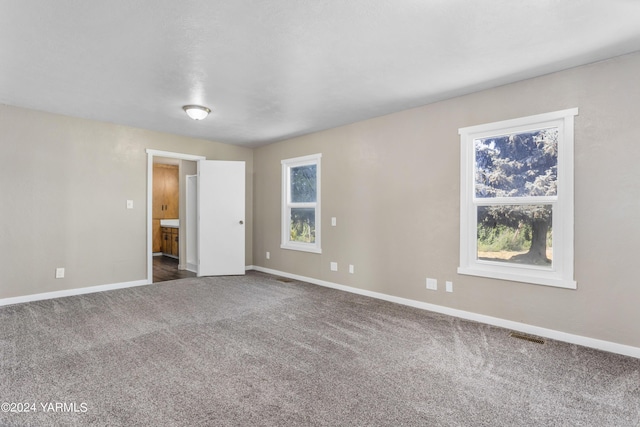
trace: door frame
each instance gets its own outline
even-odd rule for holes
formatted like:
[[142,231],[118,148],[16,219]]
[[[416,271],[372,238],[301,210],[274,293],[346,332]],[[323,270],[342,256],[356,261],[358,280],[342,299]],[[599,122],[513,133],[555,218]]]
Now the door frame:
[[146,219],[147,227],[147,245],[146,249],[147,255],[147,284],[153,284],[153,244],[152,240],[153,234],[152,228],[153,220],[153,171],[154,157],[174,158],[174,159],[195,161],[207,159],[203,156],[172,152],[150,149],[146,149],[147,157],[147,214]]
[[[185,253],[186,257],[184,265],[185,265],[187,270],[197,274],[198,264],[198,255],[197,251],[198,247],[197,216],[197,202],[198,198],[197,193],[198,174],[194,175],[186,175],[186,188],[185,201],[186,207],[185,211],[186,215],[185,221],[187,237],[186,238]],[[189,263],[190,255],[193,256],[194,263]]]

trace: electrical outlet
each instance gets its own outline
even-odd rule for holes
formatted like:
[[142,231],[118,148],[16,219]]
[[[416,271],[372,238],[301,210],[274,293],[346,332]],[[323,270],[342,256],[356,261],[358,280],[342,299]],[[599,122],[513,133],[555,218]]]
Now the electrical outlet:
[[446,288],[446,292],[453,292],[453,285],[451,281],[447,281],[445,282]]
[[354,265],[349,265],[349,272],[350,274],[354,274],[355,270],[354,272]]
[[337,224],[337,219],[336,217],[332,217],[331,220],[331,224],[332,226],[336,226]]
[[338,266],[337,262],[331,262],[330,265],[330,270],[333,271],[338,271]]
[[268,250],[266,253],[266,259],[269,260],[270,258],[270,253]]
[[55,279],[64,278],[65,274],[65,269],[63,268],[56,268],[55,275]]
[[126,205],[127,209],[133,209],[133,200],[127,200]]
[[426,280],[426,289],[431,290],[437,290],[437,281],[436,279],[428,278]]

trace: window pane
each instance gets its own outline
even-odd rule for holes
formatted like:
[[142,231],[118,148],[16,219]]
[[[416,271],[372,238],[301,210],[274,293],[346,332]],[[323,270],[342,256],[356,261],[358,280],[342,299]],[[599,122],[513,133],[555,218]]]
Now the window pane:
[[500,205],[496,206],[478,206],[477,243],[478,252],[477,256],[479,260],[484,260],[543,266],[550,266],[553,258],[552,243],[552,205]]
[[316,202],[316,164],[296,167],[292,167],[290,170],[290,174],[291,202],[295,203]]
[[480,139],[474,139],[475,157],[475,196],[479,198],[505,197],[546,196],[555,196],[557,192],[557,160],[558,128],[550,128]]
[[290,241],[295,242],[315,243],[315,208],[291,208]]

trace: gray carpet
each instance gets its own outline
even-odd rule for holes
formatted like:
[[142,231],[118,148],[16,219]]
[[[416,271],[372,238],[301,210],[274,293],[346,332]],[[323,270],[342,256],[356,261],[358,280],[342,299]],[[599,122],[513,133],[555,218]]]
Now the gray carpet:
[[185,279],[160,284],[24,304],[0,308],[0,402],[36,403],[36,412],[0,413],[0,425],[206,426],[308,426],[640,426],[640,360],[552,341],[541,344],[510,338],[506,330],[299,282],[282,283],[271,276],[253,272],[244,277]]

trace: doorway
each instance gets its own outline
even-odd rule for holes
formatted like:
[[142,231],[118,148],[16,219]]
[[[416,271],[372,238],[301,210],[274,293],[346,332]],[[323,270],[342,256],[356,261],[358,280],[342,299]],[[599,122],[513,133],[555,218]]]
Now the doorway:
[[152,239],[153,247],[153,283],[192,277],[196,276],[196,271],[185,267],[187,257],[179,255],[190,246],[191,240],[195,245],[194,224],[186,220],[190,210],[188,205],[185,210],[185,204],[189,204],[189,177],[193,177],[197,170],[197,164],[193,161],[173,158],[154,156],[153,171],[153,217],[152,221],[153,235]]
[[190,240],[195,241],[195,237],[189,230],[194,227],[193,223],[189,224],[185,219],[188,214],[188,191],[188,181],[197,171],[197,164],[193,161],[166,157],[154,156],[153,171],[153,212],[152,221],[153,235],[152,239],[153,253],[153,283],[166,281],[196,276],[195,271],[189,273],[185,256],[180,256],[189,245]]
[[[158,157],[178,159],[181,166],[190,163],[196,166],[197,183],[195,193],[196,219],[196,250],[195,259],[189,262],[186,253],[188,232],[181,220],[178,226],[179,245],[178,270],[187,270],[195,262],[196,276],[245,275],[245,224],[246,174],[244,161],[206,160],[203,156],[198,156],[147,149],[148,158],[147,167],[147,282],[153,284],[153,191],[154,185],[153,170],[154,158]],[[186,168],[179,173],[184,185],[180,187],[183,194],[180,198],[180,217],[187,219],[187,177],[193,169]]]
[[[148,155],[147,176],[147,277],[148,283],[156,283],[164,281],[196,276],[195,272],[187,271],[186,250],[190,237],[185,224],[186,212],[186,189],[187,175],[194,175],[197,171],[197,161],[206,158],[199,156],[154,150],[146,150]],[[176,188],[169,190],[177,192],[177,202],[171,202],[157,195],[158,186],[154,186],[154,168],[160,166],[165,170],[177,169],[177,181]],[[172,207],[171,203],[177,203],[178,207]]]

